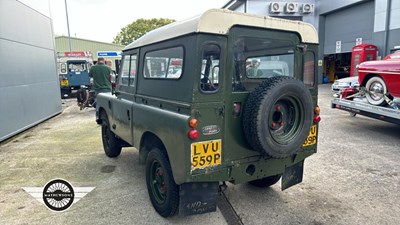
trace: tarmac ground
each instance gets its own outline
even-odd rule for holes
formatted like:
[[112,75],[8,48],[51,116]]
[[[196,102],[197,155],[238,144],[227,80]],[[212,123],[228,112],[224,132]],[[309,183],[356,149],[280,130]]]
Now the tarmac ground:
[[[145,182],[144,165],[140,165],[138,151],[134,148],[124,148],[120,156],[112,159],[105,156],[102,145],[99,125],[95,123],[94,108],[87,108],[80,111],[75,99],[63,99],[63,112],[56,116],[28,130],[0,143],[0,224],[229,224],[219,208],[215,212],[185,217],[176,216],[166,219],[157,214],[150,203]],[[303,182],[284,191],[280,191],[280,183],[267,188],[260,189],[246,184],[234,185],[229,183],[224,195],[242,224],[274,224],[278,225],[287,224],[336,225],[340,224],[365,225],[398,225],[400,220],[400,126],[393,124],[361,116],[352,117],[346,112],[330,108],[331,95],[330,84],[321,84],[319,88],[319,102],[322,120],[319,127],[318,152],[306,159]],[[26,191],[28,187],[43,188],[51,179],[64,178],[76,188],[90,187],[95,188],[74,203],[68,210],[60,212],[51,211]]]

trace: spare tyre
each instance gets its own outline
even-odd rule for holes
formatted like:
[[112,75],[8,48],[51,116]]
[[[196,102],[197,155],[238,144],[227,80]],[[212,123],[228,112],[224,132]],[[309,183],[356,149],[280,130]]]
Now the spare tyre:
[[296,153],[301,147],[308,135],[312,123],[313,109],[312,98],[309,90],[302,82],[292,77],[280,76],[276,76],[268,79],[262,82],[248,97],[244,105],[242,120],[243,130],[247,141],[254,150],[270,156],[274,158],[283,158],[288,157]]

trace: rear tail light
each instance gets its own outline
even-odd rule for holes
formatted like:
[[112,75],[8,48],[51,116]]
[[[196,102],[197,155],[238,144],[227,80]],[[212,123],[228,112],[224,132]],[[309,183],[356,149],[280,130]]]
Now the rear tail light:
[[188,133],[189,138],[193,140],[195,140],[199,137],[199,133],[198,130],[194,129],[198,126],[198,120],[194,118],[190,118],[188,122],[189,127],[191,128]]
[[319,116],[320,112],[320,110],[319,106],[317,106],[314,108],[314,112],[313,121],[315,123],[319,123],[321,121],[321,117]]
[[188,135],[190,139],[195,140],[198,138],[199,134],[199,132],[197,130],[193,129],[189,131]]
[[321,121],[321,117],[318,115],[314,115],[313,121],[315,122],[313,123],[319,123]]

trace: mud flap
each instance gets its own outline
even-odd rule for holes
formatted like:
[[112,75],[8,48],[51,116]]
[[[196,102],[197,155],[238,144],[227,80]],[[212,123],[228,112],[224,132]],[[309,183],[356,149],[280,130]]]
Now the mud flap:
[[219,186],[219,182],[198,182],[194,183],[185,183],[180,186],[180,190],[179,194],[180,198],[179,205],[179,215],[186,216],[188,215],[199,214],[216,211],[216,206],[218,194]]
[[282,176],[281,187],[282,191],[290,187],[300,183],[302,182],[304,165],[304,160],[287,168],[286,168]]

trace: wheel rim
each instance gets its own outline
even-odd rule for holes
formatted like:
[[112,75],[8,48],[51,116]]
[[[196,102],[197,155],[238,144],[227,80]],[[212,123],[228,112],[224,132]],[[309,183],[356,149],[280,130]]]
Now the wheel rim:
[[376,81],[371,84],[368,90],[371,98],[376,101],[378,101],[383,98],[384,92],[384,88],[381,82]]
[[269,115],[268,124],[269,132],[274,141],[280,144],[285,144],[291,141],[298,134],[301,123],[304,116],[304,110],[300,103],[298,99],[290,96],[286,96],[278,100],[271,109]]
[[150,183],[151,191],[156,200],[158,204],[160,204],[164,203],[166,199],[167,191],[165,179],[165,174],[162,165],[156,160],[152,162],[150,169]]

